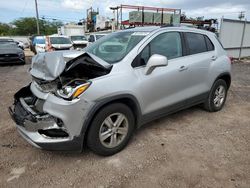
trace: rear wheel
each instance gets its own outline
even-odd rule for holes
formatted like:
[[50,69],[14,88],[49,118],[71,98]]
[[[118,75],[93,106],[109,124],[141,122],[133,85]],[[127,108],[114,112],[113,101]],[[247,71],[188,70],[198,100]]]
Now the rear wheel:
[[214,112],[218,111],[222,109],[225,103],[227,95],[227,89],[228,91],[227,85],[225,81],[221,79],[218,79],[214,84],[211,90],[207,100],[204,104],[204,107],[207,111]]
[[134,116],[130,108],[123,104],[119,103],[115,103],[101,109],[95,117],[92,123],[88,132],[87,139],[87,144],[90,149],[94,152],[100,155],[109,156],[107,155],[112,155],[122,150],[127,144],[133,132],[135,123]]

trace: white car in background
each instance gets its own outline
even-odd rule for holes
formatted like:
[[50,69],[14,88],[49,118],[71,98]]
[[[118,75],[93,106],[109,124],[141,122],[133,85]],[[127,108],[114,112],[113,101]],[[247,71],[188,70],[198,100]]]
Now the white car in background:
[[52,36],[47,36],[46,39],[46,51],[50,51],[65,50],[71,50],[73,49],[73,45],[69,37],[61,35],[50,35]]
[[45,42],[45,36],[36,36],[33,41],[33,43],[32,41],[35,51],[34,49],[34,53],[41,53],[45,52],[45,45],[46,47]]
[[105,36],[109,33],[96,33],[94,34],[90,34],[88,38],[88,44],[90,44]]
[[81,48],[85,48],[88,44],[88,38],[87,40],[86,36],[82,35],[72,35],[74,36],[70,36],[70,38],[73,44],[74,49]]

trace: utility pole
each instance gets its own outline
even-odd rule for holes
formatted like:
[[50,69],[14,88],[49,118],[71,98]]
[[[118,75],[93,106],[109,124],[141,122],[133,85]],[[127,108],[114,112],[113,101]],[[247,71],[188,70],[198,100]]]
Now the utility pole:
[[36,19],[37,31],[38,36],[40,34],[39,23],[39,16],[38,11],[37,0],[35,0],[36,16]]
[[[111,10],[113,10],[114,17],[114,21],[116,21],[116,27],[118,30],[119,24],[119,16],[118,11],[120,7],[116,6],[118,7],[110,7]],[[117,11],[117,12],[116,13],[116,11]]]
[[239,15],[238,17],[241,21],[245,16],[245,11],[241,11],[240,13],[239,11]]

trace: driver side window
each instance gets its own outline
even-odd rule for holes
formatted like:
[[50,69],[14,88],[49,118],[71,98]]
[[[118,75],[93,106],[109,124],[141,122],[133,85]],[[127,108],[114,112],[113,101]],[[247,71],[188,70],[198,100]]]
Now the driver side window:
[[154,38],[142,51],[132,64],[132,67],[136,67],[145,65],[148,63],[147,62],[152,55],[157,54],[165,56],[169,59],[177,58],[182,56],[182,46],[180,33],[176,32],[167,32],[159,35]]

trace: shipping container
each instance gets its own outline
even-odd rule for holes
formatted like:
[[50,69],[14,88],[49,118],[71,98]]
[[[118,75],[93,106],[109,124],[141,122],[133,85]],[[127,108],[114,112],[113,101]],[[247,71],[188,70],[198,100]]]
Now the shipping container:
[[162,13],[153,13],[153,23],[157,24],[161,24]]
[[133,12],[129,12],[129,23],[142,22],[142,12],[140,11],[131,11]]
[[173,15],[173,19],[172,23],[175,24],[180,24],[180,14],[175,14]]
[[164,13],[163,16],[163,24],[171,24],[172,22],[172,14],[170,14]]
[[65,25],[61,27],[58,30],[58,34],[61,35],[69,36],[78,35],[83,35],[85,34],[84,27],[83,25]]
[[144,23],[153,23],[153,13],[151,12],[144,12]]

